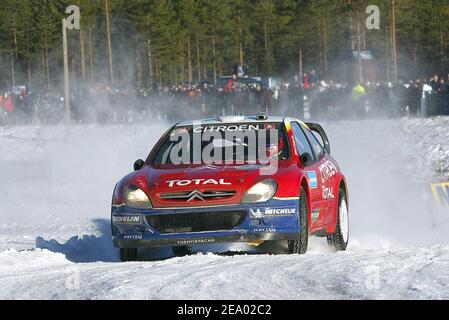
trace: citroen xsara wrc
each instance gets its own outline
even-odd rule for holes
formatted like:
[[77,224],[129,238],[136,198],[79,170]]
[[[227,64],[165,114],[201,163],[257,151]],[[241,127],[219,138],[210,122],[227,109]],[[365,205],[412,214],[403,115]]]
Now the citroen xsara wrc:
[[291,118],[270,117],[262,114],[251,117],[224,117],[193,122],[178,123],[167,131],[152,150],[146,160],[137,160],[134,165],[134,172],[121,179],[115,186],[112,203],[112,232],[114,245],[119,248],[122,261],[132,261],[137,259],[138,248],[153,247],[172,247],[175,255],[189,255],[192,245],[238,242],[258,244],[268,241],[286,241],[290,254],[304,254],[307,250],[309,236],[327,237],[329,245],[340,251],[346,250],[349,238],[348,191],[345,179],[336,161],[331,157],[328,137],[320,125]]

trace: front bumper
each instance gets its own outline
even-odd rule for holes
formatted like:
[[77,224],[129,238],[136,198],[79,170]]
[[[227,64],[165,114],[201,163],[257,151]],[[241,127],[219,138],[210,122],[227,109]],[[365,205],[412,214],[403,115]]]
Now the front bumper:
[[[144,210],[131,208],[124,206],[112,206],[112,235],[114,246],[122,248],[162,247],[169,246],[187,246],[201,244],[244,242],[255,242],[279,240],[296,240],[300,232],[299,209],[299,200],[272,200],[261,204],[248,204],[232,206],[207,208],[203,207],[193,208],[153,209]],[[227,230],[223,230],[192,232],[187,231],[183,232],[161,232],[149,223],[151,217],[168,216],[176,220],[176,215],[185,217],[191,214],[218,214],[229,211],[245,212],[244,219],[236,226]]]

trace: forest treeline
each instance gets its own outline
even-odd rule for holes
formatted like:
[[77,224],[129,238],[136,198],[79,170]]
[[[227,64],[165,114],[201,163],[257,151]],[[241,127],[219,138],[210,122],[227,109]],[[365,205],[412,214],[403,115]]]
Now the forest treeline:
[[[69,30],[69,68],[73,83],[94,83],[100,81],[109,81],[116,85],[150,86],[165,83],[208,81],[214,83],[220,75],[231,73],[233,64],[245,64],[252,75],[270,75],[289,76],[314,69],[324,78],[340,80],[348,76],[341,63],[352,57],[352,50],[371,50],[377,61],[382,79],[394,81],[394,47],[397,53],[398,77],[406,79],[448,71],[449,27],[449,0],[254,0],[2,0],[0,7],[0,88],[9,88],[13,84],[24,84],[36,89],[47,88],[59,88],[62,82],[62,20],[68,5],[78,5],[81,11],[81,30]],[[367,5],[377,5],[380,10],[380,30],[367,30],[365,25]],[[107,21],[109,22],[109,43]]]

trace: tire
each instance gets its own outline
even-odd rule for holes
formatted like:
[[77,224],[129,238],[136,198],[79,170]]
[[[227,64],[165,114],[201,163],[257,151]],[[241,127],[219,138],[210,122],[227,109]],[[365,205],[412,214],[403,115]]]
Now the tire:
[[172,247],[172,251],[175,256],[178,257],[182,257],[190,255],[192,252],[192,248],[189,246],[182,246],[178,247]]
[[338,213],[336,231],[332,234],[327,236],[327,240],[329,245],[337,251],[346,251],[348,245],[349,239],[349,213],[347,204],[346,195],[344,190],[340,189],[339,192]]
[[301,228],[298,240],[294,240],[288,241],[288,249],[290,254],[299,254],[301,255],[306,253],[308,247],[309,227],[308,218],[309,214],[308,205],[308,201],[307,196],[305,191],[301,186],[300,201],[300,222]]
[[136,248],[120,248],[120,260],[123,262],[128,262],[137,261],[138,255],[138,249]]

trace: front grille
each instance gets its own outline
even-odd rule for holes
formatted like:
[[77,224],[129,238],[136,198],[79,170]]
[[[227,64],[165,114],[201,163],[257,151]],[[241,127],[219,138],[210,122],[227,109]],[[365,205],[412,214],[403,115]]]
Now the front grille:
[[157,232],[165,234],[168,233],[187,233],[194,232],[217,231],[224,231],[233,229],[243,223],[247,215],[247,211],[222,211],[220,212],[190,213],[180,214],[146,216],[146,220]]
[[235,191],[208,191],[202,192],[198,190],[189,191],[176,193],[160,194],[160,199],[165,200],[179,201],[186,202],[197,201],[220,200],[229,198],[233,197],[236,193]]

